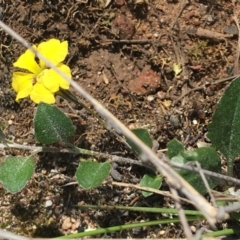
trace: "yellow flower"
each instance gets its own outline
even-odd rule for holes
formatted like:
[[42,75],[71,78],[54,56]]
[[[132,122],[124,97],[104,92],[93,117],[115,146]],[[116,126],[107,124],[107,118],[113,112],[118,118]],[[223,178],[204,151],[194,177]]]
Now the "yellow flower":
[[[12,85],[13,89],[17,92],[16,101],[23,98],[30,96],[30,99],[36,103],[43,102],[50,104],[55,103],[55,99],[54,94],[61,89],[69,89],[70,84],[55,71],[47,66],[43,60],[36,61],[36,55],[29,50],[26,50],[18,59],[17,61],[12,64],[16,67],[26,70],[22,72],[13,72]],[[61,42],[57,39],[51,39],[47,41],[40,43],[37,48],[35,45],[33,47],[38,50],[41,54],[57,66],[57,68],[63,72],[68,76],[71,77],[71,72],[70,68],[66,65],[62,63],[68,53],[68,42],[66,41]]]

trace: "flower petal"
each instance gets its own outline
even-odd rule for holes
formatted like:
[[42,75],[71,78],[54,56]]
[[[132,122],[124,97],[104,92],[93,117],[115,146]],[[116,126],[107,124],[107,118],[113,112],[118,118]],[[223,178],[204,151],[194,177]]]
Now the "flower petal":
[[[54,73],[55,77],[58,81],[60,87],[64,89],[69,89],[70,83],[59,75],[57,72],[51,69]],[[72,78],[71,71],[69,67],[67,65],[63,64],[58,64],[58,66],[57,66],[63,73],[70,78]]]
[[51,104],[55,103],[55,98],[53,94],[41,84],[40,83],[36,83],[34,86],[32,91],[30,95],[31,100],[35,102],[36,103],[42,102],[46,103]]
[[21,72],[14,72],[13,74],[12,85],[13,89],[17,92],[16,102],[17,101],[22,98],[24,98],[28,96],[32,90],[33,86],[33,82],[34,74],[27,73]]
[[[57,39],[50,39],[49,41],[43,42],[38,45],[38,51],[54,64],[56,65],[63,61],[68,53],[68,42],[66,41],[61,42]],[[47,65],[43,62],[45,61],[40,60],[40,65],[43,69]]]
[[[38,74],[41,70],[40,66],[39,66],[35,60],[35,54],[28,49],[19,57],[17,61],[13,63],[14,67],[18,67],[22,69],[25,69],[31,72],[32,73]],[[33,47],[35,47],[34,45]]]
[[[64,89],[69,89],[70,84],[55,71],[52,69],[45,69],[45,70],[41,72],[38,76],[37,80],[38,82],[43,84],[45,88],[46,88],[53,93],[58,91],[60,87]],[[71,72],[70,68],[66,65],[62,64],[58,64],[57,67],[69,77],[71,77]]]

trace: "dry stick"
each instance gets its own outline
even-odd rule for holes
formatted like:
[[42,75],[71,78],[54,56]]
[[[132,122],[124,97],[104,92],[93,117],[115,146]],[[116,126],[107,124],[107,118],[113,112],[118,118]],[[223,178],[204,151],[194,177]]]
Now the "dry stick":
[[181,15],[185,7],[186,7],[189,2],[188,0],[184,0],[184,2],[183,3],[179,3],[181,4],[180,9],[178,12],[178,13],[171,27],[169,28],[172,29],[173,29],[176,24],[178,19]]
[[191,89],[179,97],[173,101],[173,104],[175,104],[179,101],[184,97],[192,92],[204,89],[206,85],[213,85],[221,83],[227,81],[234,79],[234,80],[240,76],[239,74],[237,75],[236,75],[222,79],[216,81],[212,83],[206,83],[198,87]]
[[[134,184],[126,183],[111,181],[106,181],[101,184],[107,184],[111,183],[111,184],[116,186],[132,188],[144,191],[150,192],[161,195],[169,197],[174,198],[172,194],[167,191],[163,191],[156,189],[148,187],[145,187]],[[75,182],[70,182],[62,186],[63,187],[65,187],[75,185],[79,185],[79,183],[74,181]],[[191,201],[185,198],[179,197],[179,200],[181,200],[188,203],[193,204]]]
[[[123,164],[129,164],[142,166],[148,168],[153,171],[155,172],[155,167],[148,164],[146,164],[138,160],[136,160],[129,158],[121,157],[116,155],[112,155],[95,151],[83,149],[81,148],[64,148],[60,149],[55,147],[47,147],[35,146],[23,145],[12,142],[10,143],[6,139],[6,143],[0,144],[0,149],[9,148],[15,148],[20,149],[29,150],[33,152],[33,154],[36,154],[40,152],[64,153],[79,154],[96,157],[99,158],[104,158],[108,160],[110,162],[117,162]],[[240,185],[240,180],[229,176],[218,173],[203,169],[201,169],[202,173],[209,176],[223,180],[227,182],[231,182],[237,185]],[[199,173],[199,169],[190,165],[185,165],[177,163],[171,162],[165,155],[161,155],[161,159],[169,165],[175,168],[189,171]]]
[[196,208],[201,211],[208,221],[212,226],[221,218],[227,217],[224,215],[220,215],[223,213],[218,214],[218,209],[215,208],[201,195],[185,180],[174,171],[170,166],[165,163],[154,154],[151,149],[147,146],[134,134],[121,122],[112,114],[106,109],[102,105],[75,82],[65,74],[61,71],[50,61],[46,58],[30,45],[30,44],[14,31],[1,21],[0,22],[0,27],[23,45],[34,53],[37,57],[45,62],[49,67],[53,69],[73,86],[77,92],[81,95],[92,104],[96,111],[106,120],[106,124],[108,125],[110,129],[113,128],[120,134],[122,134],[131,141],[138,147],[141,149],[141,153],[140,157],[142,161],[148,162],[149,161],[156,166],[157,170],[164,176],[168,179],[168,183],[175,187],[175,188],[183,193],[187,198],[191,200]]
[[[104,40],[101,44],[105,44],[118,43],[135,44],[139,44],[152,43],[153,41],[154,40],[146,39],[134,39],[130,40],[126,39],[118,39],[120,40],[112,39],[108,39]],[[165,45],[164,43],[163,46]]]
[[0,229],[0,236],[4,239],[20,240],[29,240],[30,238],[25,237],[17,235],[18,234],[11,233],[11,232]]
[[170,190],[172,194],[175,201],[175,206],[178,211],[179,217],[181,221],[184,231],[185,234],[188,240],[193,240],[193,236],[190,230],[190,228],[188,224],[188,222],[186,218],[186,216],[180,202],[179,196],[178,195],[176,189],[174,189],[170,184]]
[[238,30],[238,43],[237,47],[235,60],[234,63],[234,75],[239,74],[239,69],[238,65],[239,63],[240,49],[240,28],[237,17],[235,14],[233,18],[234,20]]
[[[124,187],[129,187],[144,191],[146,191],[154,193],[165,196],[170,197],[174,199],[173,195],[166,191],[162,191],[157,189],[146,187],[138,186],[140,185],[126,183],[116,182],[112,181],[114,182],[111,182],[112,185]],[[181,200],[188,203],[193,204],[192,202],[185,198],[179,197],[179,200]]]
[[217,206],[214,196],[213,198],[213,195],[210,188],[207,180],[206,179],[205,175],[203,173],[201,166],[199,162],[195,161],[195,163],[198,169],[199,169],[199,173],[202,179],[206,189],[208,192],[211,199],[211,201],[214,207],[218,207]]

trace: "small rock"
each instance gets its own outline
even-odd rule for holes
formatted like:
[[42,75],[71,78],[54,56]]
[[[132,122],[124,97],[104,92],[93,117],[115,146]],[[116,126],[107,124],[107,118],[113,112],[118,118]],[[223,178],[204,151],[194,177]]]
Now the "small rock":
[[150,95],[148,97],[147,95],[147,100],[150,102],[154,100],[154,96]]
[[191,122],[195,125],[199,124],[197,123],[199,122],[195,119]]
[[196,231],[196,227],[192,225],[190,228],[193,233],[197,232]]
[[79,228],[80,224],[80,220],[77,220],[72,224],[71,229],[73,230],[77,230]]
[[226,34],[238,35],[238,30],[236,26],[237,25],[231,25],[224,27],[223,32]]
[[131,39],[135,31],[135,27],[134,25],[129,18],[124,15],[120,14],[119,13],[113,21],[111,27],[112,25],[112,32],[117,35],[119,35],[120,38],[125,39]]
[[147,33],[145,34],[146,38],[151,39],[153,35],[152,33]]
[[165,234],[165,230],[160,230],[158,234],[160,235],[158,236],[161,236]]
[[44,207],[46,208],[52,206],[52,201],[51,200],[47,200],[45,203]]
[[121,6],[125,5],[125,0],[115,0],[115,5],[117,6]]
[[167,97],[167,93],[162,91],[158,91],[160,92],[157,92],[157,95],[161,100],[166,98]]
[[63,221],[62,228],[63,230],[67,230],[71,228],[72,225],[70,217],[68,217]]
[[155,72],[151,70],[146,70],[142,72],[139,77],[135,79],[130,81],[128,87],[131,92],[138,95],[145,95],[153,92],[158,88],[160,87],[161,79],[161,77]]
[[117,195],[115,198],[114,196],[114,200],[113,198],[114,202],[117,202],[115,203],[119,202],[119,197]]
[[171,126],[175,128],[179,127],[180,123],[179,119],[177,115],[171,115],[169,119]]

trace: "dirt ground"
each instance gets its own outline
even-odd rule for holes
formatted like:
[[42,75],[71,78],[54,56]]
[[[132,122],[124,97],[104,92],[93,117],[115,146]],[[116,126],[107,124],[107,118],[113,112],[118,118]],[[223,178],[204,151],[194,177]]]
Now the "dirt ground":
[[[33,45],[52,38],[69,41],[69,54],[66,62],[72,70],[73,78],[125,124],[131,128],[146,128],[159,145],[158,150],[166,149],[166,144],[175,137],[187,147],[196,147],[198,142],[206,142],[206,131],[217,102],[228,84],[231,76],[238,74],[239,65],[236,58],[238,42],[238,30],[234,21],[235,10],[240,7],[235,5],[232,0],[178,0],[114,0],[110,1],[100,0],[48,0],[0,0],[0,18]],[[13,195],[9,193],[0,186],[0,227],[19,234],[36,237],[54,237],[64,234],[75,233],[87,228],[116,226],[122,224],[163,218],[162,214],[137,213],[114,211],[81,210],[75,206],[81,203],[100,205],[149,206],[169,207],[173,202],[167,197],[155,195],[145,199],[139,191],[128,188],[114,187],[104,185],[96,189],[86,191],[75,185],[62,187],[73,180],[79,156],[64,154],[60,155],[45,153],[39,155],[36,160],[37,164],[34,176],[20,193]],[[36,144],[32,131],[35,105],[29,99],[24,99],[19,104],[15,102],[15,94],[11,87],[11,79],[13,71],[13,63],[25,49],[1,29],[0,42],[0,125],[7,137],[18,143],[31,145]],[[107,153],[113,153],[126,157],[133,157],[130,151],[110,133],[92,116],[74,104],[68,105],[59,98],[56,105],[71,117],[77,129],[75,144],[79,147]],[[169,238],[184,237],[183,231],[179,225],[173,224],[118,232],[107,236],[114,238],[138,237],[151,238]],[[116,165],[121,182],[138,183],[147,169],[140,167],[125,165]],[[29,153],[14,149],[0,151],[1,159],[6,155],[25,155]],[[174,73],[173,64],[183,70],[178,74]],[[194,223],[194,227],[198,229],[205,223]],[[46,206],[47,199],[51,202],[51,206]]]

